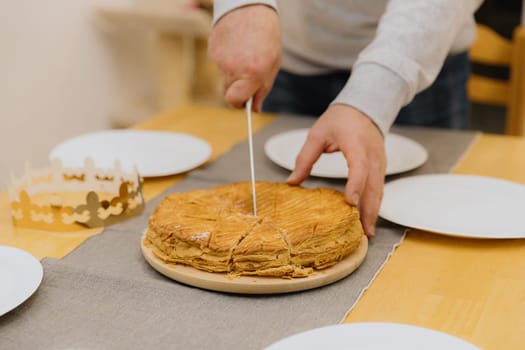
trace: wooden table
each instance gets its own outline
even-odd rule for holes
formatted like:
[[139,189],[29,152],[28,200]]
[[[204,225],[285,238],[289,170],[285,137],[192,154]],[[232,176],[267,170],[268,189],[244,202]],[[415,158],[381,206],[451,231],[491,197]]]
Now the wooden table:
[[[458,336],[486,349],[522,349],[525,339],[525,240],[477,240],[448,237],[417,231],[411,231],[354,308],[346,318],[344,322],[361,322],[368,321],[399,322],[427,327]],[[160,115],[137,126],[136,129],[167,130],[190,133],[208,140],[213,145],[213,157],[223,154],[235,144],[246,137],[243,111],[195,107],[185,107]],[[490,135],[480,135],[455,169],[454,173],[485,175],[525,183],[525,138]],[[62,257],[80,244],[88,237],[97,234],[101,230],[89,230],[73,233],[47,232],[16,228],[11,224],[7,194],[0,194],[0,244],[19,247],[28,251],[37,257]],[[145,197],[149,200],[181,179],[182,175],[147,180],[144,187]],[[253,128],[257,130],[273,120],[272,115],[255,115]]]

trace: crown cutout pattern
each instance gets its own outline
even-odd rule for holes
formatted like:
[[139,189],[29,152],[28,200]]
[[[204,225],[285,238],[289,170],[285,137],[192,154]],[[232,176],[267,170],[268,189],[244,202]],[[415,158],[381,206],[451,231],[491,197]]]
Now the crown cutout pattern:
[[9,189],[12,219],[16,226],[42,230],[66,232],[78,231],[86,227],[92,228],[106,226],[123,220],[142,212],[145,205],[142,189],[143,180],[135,169],[132,174],[124,173],[121,168],[120,162],[116,161],[113,169],[104,169],[96,168],[93,160],[87,157],[82,168],[65,168],[59,159],[52,160],[50,168],[34,169],[27,163],[25,173],[19,180],[12,178],[12,184]]

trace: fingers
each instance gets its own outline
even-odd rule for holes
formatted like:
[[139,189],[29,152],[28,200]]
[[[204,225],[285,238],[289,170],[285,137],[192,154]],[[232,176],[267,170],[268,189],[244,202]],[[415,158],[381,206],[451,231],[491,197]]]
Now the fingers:
[[309,175],[312,169],[313,165],[319,158],[323,152],[325,147],[325,143],[323,138],[317,136],[311,132],[310,132],[306,141],[298,155],[296,159],[295,166],[293,171],[288,178],[287,181],[289,184],[296,185],[302,183]]
[[254,82],[247,79],[243,79],[233,82],[225,91],[225,99],[232,107],[236,108],[240,108],[244,107],[247,100],[251,97],[253,97],[253,101],[252,110],[256,112],[261,112],[264,99],[269,92],[269,88],[262,87],[257,90],[258,84]]
[[343,151],[347,160],[348,168],[348,178],[345,190],[345,197],[348,203],[358,206],[360,211],[362,225],[366,235],[372,238],[375,234],[375,227],[382,198],[384,185],[385,163],[381,154],[375,154],[374,152],[368,153],[363,149],[357,148],[354,145],[353,151],[350,155],[349,151]]
[[375,234],[375,225],[382,196],[384,169],[381,173],[381,166],[373,160],[368,159],[365,150],[354,147],[352,152],[343,148],[343,153],[347,159],[348,173],[348,177],[345,189],[345,197],[347,202],[352,205],[359,206],[363,228],[367,237],[373,237]]
[[269,93],[269,89],[263,87],[257,91],[253,97],[253,110],[256,112],[261,112],[264,99],[267,95]]
[[345,195],[347,202],[353,205],[358,205],[362,194],[366,186],[368,174],[368,163],[365,152],[355,148],[354,151],[344,150],[343,151],[344,156],[347,161],[348,173],[348,179],[345,188]]
[[375,234],[375,227],[381,202],[383,195],[385,169],[378,163],[370,168],[367,184],[362,196],[360,209],[362,225],[366,235],[372,238]]

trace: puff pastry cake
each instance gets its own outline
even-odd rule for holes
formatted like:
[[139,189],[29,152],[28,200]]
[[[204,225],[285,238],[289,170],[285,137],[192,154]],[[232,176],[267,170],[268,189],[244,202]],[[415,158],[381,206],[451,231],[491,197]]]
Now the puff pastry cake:
[[159,203],[150,218],[147,232],[143,243],[151,248],[156,257],[167,263],[184,264],[204,271],[240,275],[270,276],[287,278],[308,276],[315,269],[322,269],[332,266],[357,249],[361,241],[363,233],[357,208],[346,203],[343,194],[338,191],[326,188],[308,189],[283,183],[256,182],[258,216],[252,216],[252,207],[250,183],[242,182],[216,187],[212,189],[170,194]]

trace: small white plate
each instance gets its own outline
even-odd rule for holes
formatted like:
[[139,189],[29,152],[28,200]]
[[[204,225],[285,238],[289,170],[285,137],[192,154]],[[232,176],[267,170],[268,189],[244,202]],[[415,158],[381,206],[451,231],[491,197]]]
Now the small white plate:
[[350,323],[319,328],[294,335],[271,345],[265,350],[306,350],[321,349],[340,350],[344,349],[389,350],[444,350],[479,350],[479,348],[463,340],[450,335],[429,329],[415,326],[391,323]]
[[[425,148],[418,143],[406,137],[395,134],[387,134],[385,141],[385,147],[387,162],[386,175],[396,174],[414,169],[424,164],[428,158],[428,154]],[[309,129],[298,129],[274,135],[265,144],[265,152],[268,157],[278,165],[289,170],[293,170],[295,166],[295,160],[306,139]],[[322,154],[319,160],[314,165],[310,175],[321,177],[334,178],[346,178],[348,173],[346,162],[341,152],[329,153]]]
[[190,135],[170,132],[123,130],[113,130],[86,134],[65,141],[55,147],[50,153],[49,159],[60,158],[65,167],[82,167],[85,158],[89,157],[93,159],[97,167],[110,168],[114,166],[115,160],[119,160],[124,171],[132,172],[135,165],[143,177],[153,177],[171,175],[188,171],[202,164],[208,160],[211,154],[211,147],[206,141]]
[[12,310],[21,304],[31,296],[37,289],[42,281],[43,273],[43,269],[41,263],[30,254],[22,250],[16,248],[5,246],[0,246],[0,316],[1,316]]
[[525,186],[509,181],[487,177],[468,175],[441,174],[443,175],[427,175],[408,177],[390,182],[385,185],[384,195],[379,215],[389,221],[405,226],[448,235],[477,238],[525,238]]

